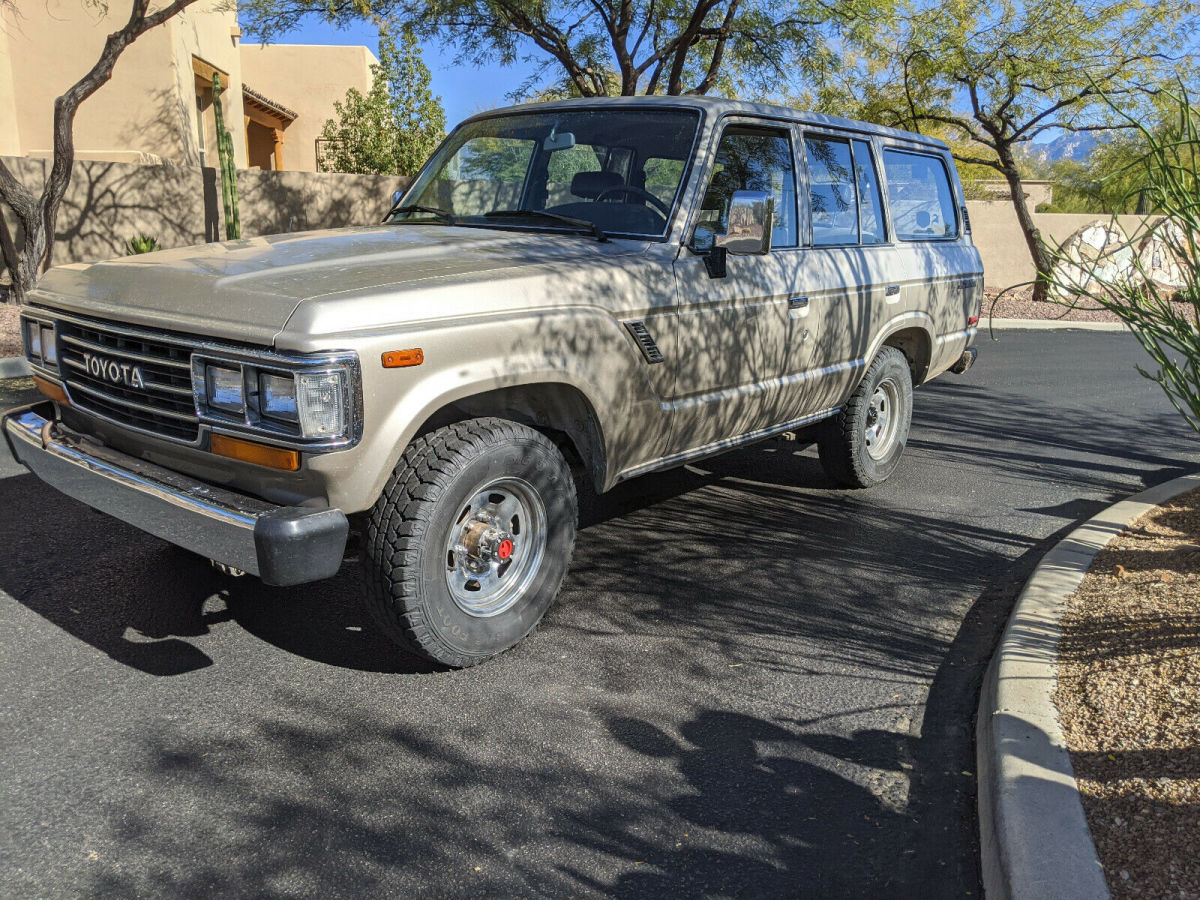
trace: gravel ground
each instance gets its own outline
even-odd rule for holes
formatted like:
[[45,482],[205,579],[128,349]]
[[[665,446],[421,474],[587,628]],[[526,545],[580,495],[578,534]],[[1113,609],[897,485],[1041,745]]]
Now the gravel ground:
[[1200,898],[1200,490],[1183,496],[1139,519],[1099,554],[1074,597],[1063,623],[1056,701],[1061,717],[1092,835],[1114,897]]
[[19,332],[18,308],[15,304],[7,303],[0,303],[0,358],[20,356],[23,352]]
[[[1081,297],[1074,306],[1067,306],[1056,302],[1032,300],[1032,286],[1019,289],[1009,290],[986,289],[982,313],[985,323],[989,316],[1000,319],[1019,319],[1056,320],[1070,322],[1120,322],[1119,317],[1101,307],[1093,300]],[[1177,303],[1176,308],[1190,317],[1194,314],[1190,304]]]

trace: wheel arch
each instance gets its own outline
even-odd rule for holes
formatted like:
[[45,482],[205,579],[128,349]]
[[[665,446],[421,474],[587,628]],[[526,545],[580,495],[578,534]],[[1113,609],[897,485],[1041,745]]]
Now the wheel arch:
[[515,385],[483,390],[448,400],[430,413],[415,430],[412,438],[464,419],[492,416],[519,422],[544,433],[556,443],[574,468],[581,469],[601,490],[607,471],[604,431],[594,406],[581,389],[570,383],[558,381],[534,381]]
[[927,315],[917,313],[911,314],[893,322],[890,328],[886,330],[871,351],[867,358],[868,365],[882,347],[889,346],[899,350],[907,358],[914,388],[923,383],[928,377],[932,362],[935,342]]

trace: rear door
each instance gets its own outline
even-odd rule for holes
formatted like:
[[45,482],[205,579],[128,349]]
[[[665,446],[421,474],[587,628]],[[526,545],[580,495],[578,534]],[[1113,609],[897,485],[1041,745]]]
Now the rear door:
[[818,322],[814,351],[816,365],[807,381],[807,403],[814,407],[825,408],[840,406],[859,379],[872,341],[884,321],[902,311],[900,291],[892,276],[898,262],[898,251],[887,235],[875,144],[868,136],[851,133],[805,130],[804,149],[809,217],[811,228],[805,270],[811,317]]

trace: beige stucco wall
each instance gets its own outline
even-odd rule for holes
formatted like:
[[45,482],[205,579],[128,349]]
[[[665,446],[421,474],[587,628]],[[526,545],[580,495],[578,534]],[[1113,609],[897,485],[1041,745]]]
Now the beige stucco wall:
[[[986,285],[990,288],[1002,288],[1034,280],[1035,271],[1028,248],[1011,203],[969,201],[967,205],[972,227],[972,236],[983,261]],[[1045,240],[1060,243],[1084,226],[1096,221],[1109,221],[1110,217],[1099,214],[1042,213],[1032,215]],[[1145,219],[1135,215],[1124,215],[1117,218],[1126,233],[1133,233],[1139,229]]]
[[[142,233],[156,238],[164,249],[224,238],[219,182],[214,169],[166,164],[153,166],[101,161],[77,161],[59,216],[54,263],[85,262],[124,255],[127,240]],[[242,170],[238,172],[239,207],[243,236],[377,223],[389,207],[392,191],[408,186],[407,177]],[[25,157],[0,158],[29,189],[39,192],[49,165],[49,160]]]
[[[218,0],[205,0],[138,38],[118,59],[111,79],[79,107],[74,129],[76,148],[84,154],[127,159],[130,152],[146,153],[174,163],[197,163],[195,110],[192,59],[193,54],[230,74],[231,83],[224,110],[238,160],[245,159],[238,52],[231,31],[237,24],[235,12],[218,9]],[[107,14],[76,0],[37,0],[0,12],[0,54],[0,114],[14,122],[13,137],[0,145],[6,154],[45,155],[52,146],[53,101],[95,64],[107,35],[127,20],[130,0],[112,0]]]
[[3,12],[0,10],[0,155],[20,155],[21,151],[19,127],[7,27]]
[[372,77],[370,66],[378,62],[376,58],[365,46],[269,45],[243,43],[240,48],[241,71],[244,83],[257,92],[299,114],[284,132],[283,170],[316,171],[315,143],[326,120],[334,116],[333,103],[343,99],[348,89],[353,87],[365,93],[370,88]]

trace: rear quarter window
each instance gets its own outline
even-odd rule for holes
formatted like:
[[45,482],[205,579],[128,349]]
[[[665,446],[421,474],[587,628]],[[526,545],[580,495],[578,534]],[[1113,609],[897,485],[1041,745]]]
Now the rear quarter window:
[[957,238],[959,230],[955,209],[954,196],[945,163],[940,156],[887,148],[882,152],[887,184],[888,199],[896,238],[903,241],[916,241]]

